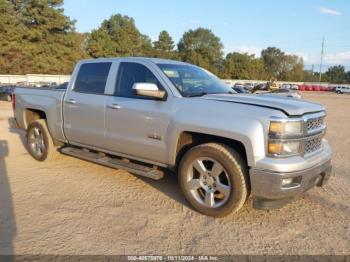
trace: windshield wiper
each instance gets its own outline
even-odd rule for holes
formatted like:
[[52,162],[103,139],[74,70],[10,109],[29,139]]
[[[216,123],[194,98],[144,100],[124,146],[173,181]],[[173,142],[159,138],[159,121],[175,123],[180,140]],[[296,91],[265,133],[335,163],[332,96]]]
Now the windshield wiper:
[[223,93],[221,92],[215,93],[211,93],[203,92],[192,94],[187,94],[186,97],[201,97],[207,95],[222,94],[236,94],[235,92],[229,91],[230,92],[225,93],[227,92]]
[[188,94],[185,96],[190,98],[193,97],[201,97],[209,94],[206,92],[200,92],[202,93]]

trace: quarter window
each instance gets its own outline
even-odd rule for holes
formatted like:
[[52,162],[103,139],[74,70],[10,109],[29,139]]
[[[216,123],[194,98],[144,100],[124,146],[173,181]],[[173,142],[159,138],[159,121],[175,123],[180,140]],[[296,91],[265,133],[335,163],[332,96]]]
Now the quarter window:
[[155,75],[145,66],[138,63],[122,62],[119,66],[118,75],[116,83],[115,96],[125,97],[130,98],[140,98],[140,97],[134,94],[132,89],[135,83],[153,83],[157,85],[160,90],[164,90]]
[[111,63],[89,63],[81,65],[75,84],[74,91],[83,93],[98,94],[104,94],[105,89],[108,76],[111,67]]

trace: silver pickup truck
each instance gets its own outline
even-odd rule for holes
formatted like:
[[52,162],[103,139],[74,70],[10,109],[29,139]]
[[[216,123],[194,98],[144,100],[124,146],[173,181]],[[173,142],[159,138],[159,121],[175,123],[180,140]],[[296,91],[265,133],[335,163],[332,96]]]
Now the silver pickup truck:
[[113,58],[81,61],[76,67],[66,90],[56,90],[17,88],[14,97],[14,124],[27,131],[27,150],[38,161],[51,160],[61,153],[115,168],[124,169],[134,174],[158,180],[162,178],[166,169],[177,173],[180,186],[187,200],[197,211],[210,216],[222,216],[239,211],[252,193],[254,207],[260,209],[279,208],[298,195],[315,186],[324,186],[331,174],[331,149],[324,137],[326,129],[324,106],[304,101],[258,95],[239,95],[209,72],[194,65],[168,60],[145,58]]

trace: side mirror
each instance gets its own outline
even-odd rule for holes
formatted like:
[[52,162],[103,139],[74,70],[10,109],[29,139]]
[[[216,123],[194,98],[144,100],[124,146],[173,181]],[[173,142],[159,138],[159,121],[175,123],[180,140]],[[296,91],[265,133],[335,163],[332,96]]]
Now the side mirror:
[[136,94],[138,96],[157,99],[159,100],[163,100],[165,97],[167,92],[159,90],[158,86],[156,84],[152,83],[135,83],[132,88],[135,95]]

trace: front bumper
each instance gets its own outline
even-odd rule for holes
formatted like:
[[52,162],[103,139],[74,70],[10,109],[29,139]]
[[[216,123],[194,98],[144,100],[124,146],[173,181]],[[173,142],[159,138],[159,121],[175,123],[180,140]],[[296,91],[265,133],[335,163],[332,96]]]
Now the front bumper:
[[[254,208],[261,209],[269,209],[280,208],[292,200],[296,196],[316,186],[321,187],[327,183],[332,173],[332,167],[330,157],[328,160],[324,161],[313,167],[299,171],[291,172],[280,172],[256,169],[251,169],[250,173],[252,189],[252,193],[254,198]],[[287,179],[292,179],[293,182],[287,185],[283,185],[283,181]]]

